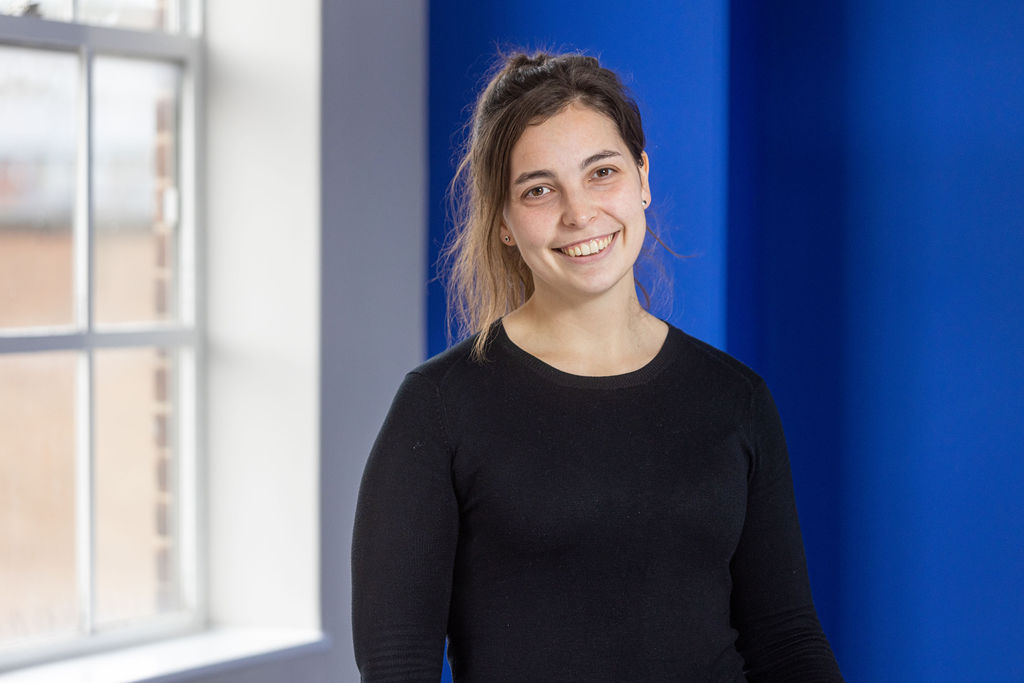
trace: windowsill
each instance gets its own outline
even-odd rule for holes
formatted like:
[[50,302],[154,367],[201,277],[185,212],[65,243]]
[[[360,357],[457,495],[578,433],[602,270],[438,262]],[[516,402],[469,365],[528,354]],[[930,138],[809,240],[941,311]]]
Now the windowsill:
[[330,648],[330,637],[320,631],[293,629],[262,629],[224,628],[197,634],[51,664],[36,666],[0,675],[0,683],[127,683],[168,683],[188,680],[201,673],[209,673],[325,651]]

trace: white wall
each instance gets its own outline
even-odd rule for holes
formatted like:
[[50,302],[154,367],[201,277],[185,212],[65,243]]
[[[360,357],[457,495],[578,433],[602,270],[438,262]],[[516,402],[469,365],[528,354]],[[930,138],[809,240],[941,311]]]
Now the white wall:
[[211,615],[216,624],[305,626],[318,620],[331,640],[329,650],[187,679],[215,683],[265,683],[358,680],[351,649],[349,551],[356,494],[364,460],[401,376],[423,357],[426,211],[426,0],[301,1],[253,4],[242,0],[211,0],[206,11],[209,51],[208,204],[210,373]]
[[317,480],[319,276],[319,46],[313,37],[320,28],[319,3],[314,0],[254,7],[238,0],[208,2],[206,190],[208,410],[207,414],[209,602],[214,625],[247,626],[317,627],[318,619],[316,485]]

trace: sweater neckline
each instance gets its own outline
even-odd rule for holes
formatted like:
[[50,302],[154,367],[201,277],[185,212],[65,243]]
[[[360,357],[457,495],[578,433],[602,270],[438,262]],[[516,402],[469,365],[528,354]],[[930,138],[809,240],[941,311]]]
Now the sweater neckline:
[[672,325],[668,323],[668,333],[659,350],[651,360],[639,369],[618,375],[600,376],[577,375],[563,371],[534,356],[517,345],[509,337],[500,318],[493,326],[493,341],[516,362],[548,380],[559,385],[589,389],[616,389],[647,384],[667,366],[675,355],[673,351],[679,340],[680,331]]

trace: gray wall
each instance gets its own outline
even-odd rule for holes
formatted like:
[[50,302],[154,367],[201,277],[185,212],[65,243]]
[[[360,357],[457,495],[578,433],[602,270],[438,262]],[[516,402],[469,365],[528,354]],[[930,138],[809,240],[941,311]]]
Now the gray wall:
[[330,656],[335,675],[329,680],[357,680],[351,650],[349,553],[356,492],[366,455],[403,374],[423,358],[425,344],[426,146],[426,0],[366,0],[343,2],[323,2],[322,269],[321,397],[322,435],[322,596],[324,629],[336,640]]

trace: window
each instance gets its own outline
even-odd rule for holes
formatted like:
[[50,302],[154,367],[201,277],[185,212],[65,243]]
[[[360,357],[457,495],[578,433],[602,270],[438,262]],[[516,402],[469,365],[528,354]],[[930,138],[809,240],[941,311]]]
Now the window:
[[202,622],[197,550],[196,423],[201,345],[196,302],[197,94],[201,71],[197,3],[186,0],[0,0],[0,669],[49,658],[186,631]]

